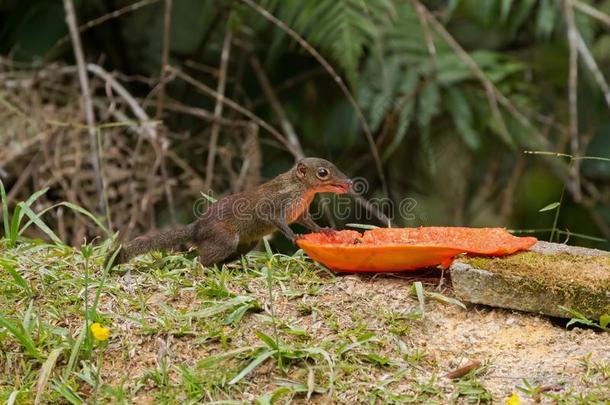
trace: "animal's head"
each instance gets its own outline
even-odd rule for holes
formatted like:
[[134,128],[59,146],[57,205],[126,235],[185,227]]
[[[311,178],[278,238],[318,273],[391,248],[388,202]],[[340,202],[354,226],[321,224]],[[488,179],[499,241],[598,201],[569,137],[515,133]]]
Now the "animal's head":
[[321,192],[346,193],[352,185],[352,181],[333,164],[326,160],[318,158],[303,158],[295,164],[294,170],[296,178],[304,183],[316,192]]

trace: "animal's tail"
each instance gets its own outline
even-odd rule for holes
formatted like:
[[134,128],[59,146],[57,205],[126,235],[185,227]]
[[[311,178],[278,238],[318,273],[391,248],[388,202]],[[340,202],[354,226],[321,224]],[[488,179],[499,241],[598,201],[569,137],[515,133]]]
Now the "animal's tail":
[[[127,262],[134,257],[151,251],[158,250],[175,249],[186,243],[191,242],[194,236],[194,223],[188,225],[167,230],[153,235],[138,237],[122,245],[112,264],[114,266]],[[107,265],[117,249],[113,249],[106,258],[104,264],[104,269]]]

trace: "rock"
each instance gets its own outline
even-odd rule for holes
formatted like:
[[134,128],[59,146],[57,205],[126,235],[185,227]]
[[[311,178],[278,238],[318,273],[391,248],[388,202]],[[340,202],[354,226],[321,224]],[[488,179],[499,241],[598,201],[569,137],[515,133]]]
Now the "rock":
[[592,319],[598,319],[603,314],[610,314],[610,252],[545,242],[538,242],[530,251],[499,258],[477,257],[464,257],[454,261],[450,269],[454,290],[459,299],[468,302],[543,314],[552,316],[569,318],[573,316],[559,307],[562,306],[579,312]]

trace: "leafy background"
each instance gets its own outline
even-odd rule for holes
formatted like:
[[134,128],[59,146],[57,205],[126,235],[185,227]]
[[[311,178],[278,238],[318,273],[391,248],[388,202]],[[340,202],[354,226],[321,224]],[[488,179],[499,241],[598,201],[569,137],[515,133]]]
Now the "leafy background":
[[[498,0],[401,1],[397,0],[258,0],[258,4],[300,35],[330,63],[347,84],[370,126],[388,184],[387,191],[396,208],[406,197],[418,201],[410,217],[387,211],[400,226],[437,225],[504,226],[514,229],[534,229],[537,237],[548,238],[558,207],[539,213],[540,209],[561,199],[557,220],[558,240],[608,249],[610,233],[610,163],[599,159],[580,162],[580,199],[567,172],[570,159],[523,153],[527,150],[570,153],[569,52],[565,7],[572,7],[576,30],[603,76],[608,77],[610,63],[610,1]],[[293,37],[242,1],[172,0],[170,64],[215,89],[224,37],[231,31],[232,39],[227,72],[227,96],[279,129],[281,122],[265,94],[250,59],[257,58],[306,154],[328,158],[352,176],[368,180],[367,198],[385,196],[373,155],[356,112],[334,78]],[[121,15],[82,31],[86,58],[113,72],[153,117],[162,67],[164,1],[87,0],[75,2],[80,24],[122,9]],[[4,1],[0,5],[0,53],[12,63],[2,71],[38,69],[57,63],[73,65],[73,49],[67,36],[63,5],[59,0]],[[168,110],[162,117],[169,149],[193,170],[187,174],[173,160],[165,177],[175,198],[171,204],[158,192],[151,202],[150,219],[137,225],[139,232],[169,223],[171,209],[181,223],[193,219],[192,204],[199,197],[200,183],[194,184],[184,177],[206,177],[205,159],[212,131],[210,122]],[[579,53],[577,91],[579,155],[610,158],[610,108],[586,58]],[[236,189],[230,171],[241,152],[232,129],[222,126],[219,135],[219,147],[234,153],[217,157],[212,188],[219,195]],[[291,166],[294,158],[263,128],[256,139],[262,158],[259,173],[264,180]],[[169,98],[182,105],[214,111],[215,100],[173,77],[166,89]],[[23,167],[23,159],[0,162],[2,180],[10,191]],[[0,126],[4,147],[11,147],[14,121],[3,120]],[[83,118],[76,98],[66,98],[63,103],[73,105],[73,122]],[[486,83],[464,62],[470,59],[480,68]],[[51,100],[41,97],[41,106],[63,104],[60,96]],[[225,107],[223,116],[237,120],[245,117]],[[107,96],[103,83],[94,90],[100,99]],[[75,75],[56,79],[55,83],[76,82]],[[137,140],[128,137],[125,147],[135,151]],[[119,190],[110,202],[128,198]],[[48,199],[71,197],[51,192]],[[87,137],[82,129],[70,136]],[[1,94],[10,94],[6,80]],[[113,145],[103,141],[102,148],[110,150]],[[598,238],[577,237],[573,232]],[[37,184],[30,182],[30,194]]]

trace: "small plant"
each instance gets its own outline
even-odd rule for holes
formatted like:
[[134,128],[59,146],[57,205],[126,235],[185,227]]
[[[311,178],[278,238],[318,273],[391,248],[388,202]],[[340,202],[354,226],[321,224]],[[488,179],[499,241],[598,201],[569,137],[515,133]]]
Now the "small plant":
[[5,328],[25,350],[29,354],[36,359],[40,361],[43,357],[35,343],[29,327],[29,318],[31,311],[31,303],[30,305],[30,309],[26,314],[23,321],[19,323],[4,317],[0,314],[0,326]]
[[[573,233],[568,230],[563,230],[558,228],[558,223],[567,185],[565,181],[563,184],[561,193],[558,201],[552,202],[541,208],[540,208],[538,212],[546,212],[555,211],[552,227],[550,230],[549,242],[555,241],[559,242],[559,236],[564,235],[569,238],[571,235],[585,239],[601,242],[606,242],[606,239],[594,237],[577,233]],[[609,158],[593,156],[585,156],[577,157],[569,154],[541,151],[532,151],[528,150],[523,153],[528,154],[548,156],[552,156],[560,158],[569,158],[569,166],[571,169],[576,162],[583,160],[592,160],[606,162],[610,162]],[[548,231],[546,230],[534,230],[537,231]]]
[[[34,193],[25,201],[18,203],[12,213],[9,210],[7,197],[3,183],[0,180],[0,197],[2,209],[3,225],[5,236],[9,247],[14,247],[22,234],[33,224],[34,224],[44,233],[50,238],[52,242],[58,245],[64,245],[60,238],[39,218],[47,212],[58,207],[63,206],[86,216],[92,220],[107,236],[111,235],[110,231],[105,227],[101,221],[88,211],[74,204],[67,202],[61,202],[46,208],[38,213],[34,212],[31,207],[36,201],[48,191],[48,187]],[[26,216],[30,219],[22,226],[23,221]]]
[[602,314],[597,322],[589,319],[583,314],[577,311],[563,306],[559,306],[559,308],[568,313],[573,317],[570,320],[566,325],[566,327],[576,324],[580,324],[588,326],[599,329],[605,331],[610,332],[610,314]]

